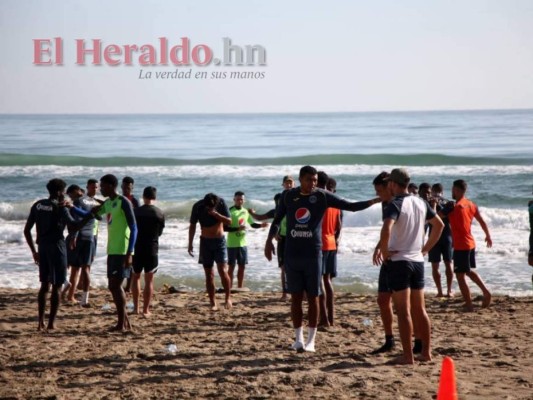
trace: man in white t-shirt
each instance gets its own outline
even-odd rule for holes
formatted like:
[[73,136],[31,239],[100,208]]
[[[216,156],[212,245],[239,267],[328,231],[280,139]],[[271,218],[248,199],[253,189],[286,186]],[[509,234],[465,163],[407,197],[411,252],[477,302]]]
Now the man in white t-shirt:
[[[440,237],[444,224],[426,201],[417,196],[410,195],[407,188],[410,181],[410,177],[406,169],[392,169],[389,179],[389,187],[394,197],[385,210],[380,242],[381,250],[385,263],[387,280],[392,293],[392,299],[397,312],[398,322],[403,351],[403,355],[393,360],[393,364],[414,364],[414,358],[411,343],[414,322],[422,343],[422,352],[418,360],[423,361],[431,361],[430,338],[431,330],[430,321],[425,309],[424,292],[424,256],[433,247]],[[430,223],[432,227],[428,240],[424,245],[424,229],[426,221]]]

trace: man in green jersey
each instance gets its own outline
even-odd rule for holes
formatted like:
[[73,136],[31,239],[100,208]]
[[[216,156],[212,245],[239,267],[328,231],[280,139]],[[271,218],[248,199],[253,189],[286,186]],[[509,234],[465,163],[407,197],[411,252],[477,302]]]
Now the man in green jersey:
[[125,331],[131,329],[126,310],[126,297],[122,285],[124,279],[129,277],[131,272],[132,256],[137,235],[137,227],[132,205],[130,201],[125,197],[117,193],[118,179],[113,175],[107,174],[100,179],[100,186],[101,194],[108,199],[100,206],[92,209],[92,213],[97,216],[107,214],[108,232],[107,255],[107,268],[108,286],[117,309],[118,320],[116,325],[110,330],[115,331]]
[[255,222],[247,209],[243,207],[245,200],[245,194],[241,191],[237,191],[234,195],[234,206],[230,207],[231,224],[223,229],[228,232],[227,241],[228,259],[230,282],[230,287],[233,287],[234,270],[237,263],[238,265],[237,279],[238,281],[238,288],[243,288],[244,274],[245,266],[248,262],[246,235],[246,224],[248,224],[253,228],[263,228],[268,226],[267,222],[259,223]]

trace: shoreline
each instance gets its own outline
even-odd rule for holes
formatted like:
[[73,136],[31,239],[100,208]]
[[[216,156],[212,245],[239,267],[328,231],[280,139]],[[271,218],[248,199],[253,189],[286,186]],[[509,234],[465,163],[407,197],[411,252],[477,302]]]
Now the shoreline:
[[[375,295],[338,294],[336,300],[337,326],[317,332],[317,353],[296,353],[288,349],[293,339],[288,303],[279,301],[280,292],[250,292],[234,294],[234,308],[229,311],[208,312],[208,299],[203,292],[165,294],[157,290],[152,317],[131,316],[134,332],[126,334],[105,332],[115,321],[114,313],[101,310],[104,303],[112,303],[108,290],[96,289],[91,293],[92,309],[61,305],[57,319],[58,329],[52,333],[37,333],[37,289],[0,289],[0,397],[5,398],[157,398],[380,398],[433,399],[437,392],[442,359],[447,355],[454,359],[459,397],[470,399],[528,399],[533,391],[533,348],[531,344],[533,297],[494,296],[490,309],[481,309],[479,299],[474,313],[460,312],[461,300],[457,297],[447,300],[426,296],[427,307],[432,323],[433,361],[408,367],[390,366],[385,363],[400,352],[399,337],[395,320],[396,351],[386,355],[372,356],[367,353],[382,344],[383,334]],[[169,344],[175,344],[177,348],[175,355],[166,351]],[[364,319],[372,319],[371,327],[363,324]]]

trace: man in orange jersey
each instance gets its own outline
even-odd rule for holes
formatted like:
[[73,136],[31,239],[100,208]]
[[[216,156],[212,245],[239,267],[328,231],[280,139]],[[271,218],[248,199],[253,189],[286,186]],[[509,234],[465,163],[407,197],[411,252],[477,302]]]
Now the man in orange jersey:
[[485,241],[488,247],[492,247],[492,241],[488,227],[481,215],[477,206],[465,197],[467,187],[467,183],[463,180],[457,180],[453,182],[452,192],[452,196],[456,203],[449,202],[442,211],[442,215],[447,216],[451,227],[454,253],[453,255],[454,269],[460,289],[462,295],[465,302],[464,309],[469,312],[473,311],[473,307],[471,295],[469,287],[466,281],[466,276],[470,277],[478,286],[483,291],[483,298],[482,307],[487,308],[491,302],[491,294],[480,277],[474,269],[476,268],[475,255],[476,244],[471,231],[471,226],[474,218],[478,221],[485,234]]
[[[341,230],[341,210],[334,208],[327,208],[322,221],[322,293],[320,296],[320,319],[319,326],[333,326],[334,322],[334,292],[332,279],[337,276],[337,243]],[[317,187],[335,193],[336,189],[336,182],[332,179],[323,171],[318,171],[318,178]]]

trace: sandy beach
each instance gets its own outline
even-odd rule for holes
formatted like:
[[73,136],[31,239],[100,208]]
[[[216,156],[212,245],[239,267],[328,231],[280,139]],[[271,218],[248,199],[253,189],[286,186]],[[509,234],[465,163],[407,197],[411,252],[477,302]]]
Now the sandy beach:
[[[102,306],[111,300],[107,291],[100,289],[93,292],[91,310],[75,306],[61,306],[58,318],[58,329],[52,333],[36,332],[36,290],[0,289],[0,399],[73,399],[252,398],[328,398],[429,399],[436,398],[442,358],[449,355],[455,362],[458,390],[460,399],[533,399],[533,297],[495,297],[491,309],[476,308],[474,313],[462,313],[460,299],[443,300],[429,297],[427,306],[433,325],[433,362],[406,367],[390,366],[385,363],[401,350],[384,356],[370,356],[369,351],[379,346],[383,337],[375,296],[339,295],[337,299],[337,326],[317,334],[317,353],[296,353],[288,349],[293,338],[288,303],[279,302],[279,293],[241,293],[234,296],[235,307],[230,311],[209,312],[207,308],[207,299],[203,293],[169,294],[157,292],[152,319],[132,315],[134,331],[126,334],[105,332],[115,321],[114,310],[104,311]],[[177,349],[174,355],[166,350],[173,343]],[[363,319],[372,319],[372,326],[363,325]]]

